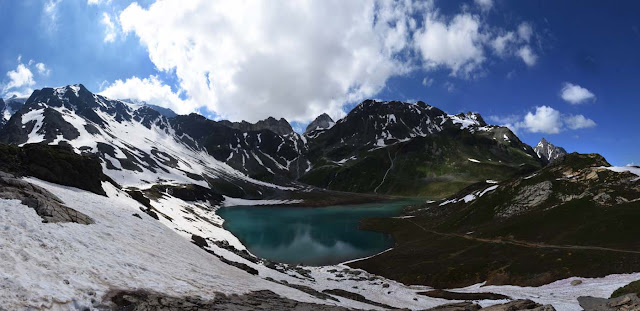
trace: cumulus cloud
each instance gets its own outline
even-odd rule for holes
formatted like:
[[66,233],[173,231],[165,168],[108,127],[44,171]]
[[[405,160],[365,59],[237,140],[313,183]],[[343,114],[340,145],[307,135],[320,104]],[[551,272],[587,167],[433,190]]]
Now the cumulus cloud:
[[26,87],[35,85],[35,81],[33,77],[33,74],[29,68],[23,64],[19,63],[16,69],[8,72],[6,74],[10,81],[5,85],[4,90],[5,91],[12,89]]
[[[175,74],[181,98],[187,98],[192,106],[209,110],[224,118],[255,121],[277,113],[292,121],[306,122],[325,112],[336,118],[345,115],[342,106],[376,96],[385,86],[389,78],[409,73],[418,69],[450,71],[451,76],[464,79],[481,76],[487,59],[486,50],[490,49],[498,33],[505,34],[504,30],[486,24],[486,20],[465,10],[459,14],[444,16],[433,6],[433,1],[415,2],[411,0],[393,1],[384,0],[320,1],[255,1],[163,0],[144,7],[133,2],[116,17],[103,17],[103,24],[127,34],[134,34],[147,49],[150,59],[159,71]],[[509,41],[502,49],[514,56],[519,47]],[[521,45],[524,41],[514,28],[510,36]],[[105,34],[105,42],[116,38]],[[478,3],[487,5],[493,2],[484,0]],[[536,56],[530,48],[530,58]],[[425,86],[434,83],[426,79]]]
[[470,14],[464,14],[456,15],[449,23],[443,18],[439,17],[437,13],[430,13],[426,15],[424,22],[424,28],[418,31],[415,35],[415,40],[426,66],[432,68],[445,67],[450,69],[453,76],[467,76],[479,67],[485,60],[483,49],[483,45],[487,36],[481,32],[481,25],[478,17]]
[[490,116],[489,120],[499,123],[510,128],[515,132],[522,130],[534,133],[557,134],[569,129],[574,130],[594,127],[598,125],[593,120],[589,119],[582,115],[577,115],[563,114],[557,110],[547,106],[537,106],[534,112],[528,112],[523,118],[515,115],[503,117],[497,116]]
[[185,114],[193,112],[196,108],[191,101],[181,99],[180,94],[171,90],[171,87],[165,84],[156,76],[152,76],[142,79],[135,77],[124,80],[117,80],[102,90],[100,94],[110,98],[123,99],[135,99],[147,102],[147,103],[171,109],[180,114]]
[[[46,67],[47,66],[43,63],[36,63],[35,66],[36,69],[39,74],[44,76],[48,76],[50,73],[50,69]],[[32,61],[29,62],[32,63]]]
[[416,24],[410,20],[416,7],[409,1],[396,2],[350,1],[320,1],[300,2],[278,1],[259,2],[245,1],[188,1],[169,0],[155,2],[146,9],[134,2],[120,14],[119,21],[124,32],[134,33],[147,48],[151,60],[159,70],[175,72],[181,87],[189,98],[211,110],[233,120],[245,119],[252,121],[272,115],[276,111],[290,120],[307,121],[325,111],[336,117],[343,115],[342,105],[373,96],[381,90],[391,76],[404,74],[410,70],[410,65],[400,60],[408,45],[409,31]]
[[587,118],[582,115],[574,115],[566,118],[565,122],[567,127],[574,130],[578,129],[595,127],[596,123],[592,120]]
[[575,84],[570,83],[566,82],[563,86],[561,90],[561,94],[560,95],[562,99],[570,103],[575,105],[584,103],[595,100],[595,95],[587,89]]
[[536,108],[535,114],[530,112],[526,114],[522,123],[522,126],[529,131],[535,133],[540,133],[555,134],[561,132],[563,126],[561,117],[560,112],[550,107],[546,106],[541,106]]
[[116,27],[109,14],[105,12],[103,12],[103,18],[101,19],[101,23],[103,24],[105,28],[104,33],[104,42],[111,42],[115,41],[116,33]]
[[485,11],[489,11],[493,6],[493,0],[474,0],[474,3],[478,6],[479,6],[481,10]]

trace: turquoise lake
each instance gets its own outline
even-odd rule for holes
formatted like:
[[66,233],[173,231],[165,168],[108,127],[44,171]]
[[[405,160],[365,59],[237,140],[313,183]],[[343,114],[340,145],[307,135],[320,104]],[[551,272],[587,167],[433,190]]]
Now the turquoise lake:
[[224,228],[231,232],[255,255],[273,261],[294,264],[317,265],[328,265],[373,255],[392,247],[394,242],[391,236],[381,233],[358,230],[359,224],[363,218],[374,217],[392,217],[400,214],[403,207],[420,202],[415,200],[405,200],[368,204],[335,206],[315,208],[272,206],[244,206],[226,207],[219,209],[217,213],[225,219]]

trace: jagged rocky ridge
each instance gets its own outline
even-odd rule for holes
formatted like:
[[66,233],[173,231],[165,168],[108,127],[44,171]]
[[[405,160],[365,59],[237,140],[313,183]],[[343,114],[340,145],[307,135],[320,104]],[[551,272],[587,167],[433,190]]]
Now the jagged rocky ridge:
[[[441,196],[451,194],[465,186],[486,177],[502,179],[542,166],[531,147],[523,143],[507,128],[487,125],[477,113],[450,115],[423,102],[415,103],[364,101],[344,118],[335,123],[326,115],[317,118],[315,127],[302,135],[295,133],[286,120],[270,118],[254,124],[246,122],[213,121],[196,114],[169,117],[144,104],[131,104],[94,94],[80,84],[65,87],[36,90],[0,131],[0,142],[13,144],[40,143],[69,145],[78,153],[97,155],[101,160],[105,173],[122,185],[137,186],[160,183],[192,183],[208,187],[218,185],[219,190],[237,195],[254,196],[307,184],[333,190],[373,193],[399,193]],[[408,183],[419,185],[407,188]]]

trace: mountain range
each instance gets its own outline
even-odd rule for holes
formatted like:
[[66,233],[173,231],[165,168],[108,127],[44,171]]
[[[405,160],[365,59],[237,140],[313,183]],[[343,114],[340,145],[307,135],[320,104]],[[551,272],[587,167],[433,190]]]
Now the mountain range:
[[250,195],[269,190],[310,186],[331,190],[367,193],[414,195],[437,197],[450,195],[471,184],[489,178],[499,180],[540,168],[546,161],[507,128],[489,125],[476,113],[450,115],[423,102],[413,104],[394,101],[384,102],[369,100],[362,102],[344,118],[335,122],[327,115],[322,115],[312,122],[303,134],[297,134],[286,120],[271,118],[253,124],[246,122],[213,121],[196,114],[174,116],[140,102],[112,100],[92,93],[81,84],[37,90],[15,111],[0,132],[0,142],[19,145],[37,143],[69,145],[78,153],[98,155],[106,174],[122,185],[135,186],[157,183],[185,183],[202,185],[225,184],[223,194],[236,194],[243,191]]
[[[197,296],[169,297],[153,292],[128,290],[156,284],[159,292],[168,291],[166,280],[189,279],[177,288],[193,295],[213,284],[211,295],[238,294],[223,302],[242,307],[264,303],[274,309],[308,302],[311,309],[330,303],[328,310],[437,306],[447,301],[416,297],[415,284],[441,288],[467,287],[475,284],[520,286],[514,293],[503,287],[496,289],[520,297],[533,297],[537,290],[525,286],[550,286],[573,277],[597,278],[612,274],[640,271],[636,220],[640,215],[640,168],[612,166],[600,155],[569,153],[543,139],[532,149],[507,127],[487,124],[480,114],[472,112],[449,114],[422,101],[412,102],[365,100],[338,121],[322,113],[301,133],[295,132],[287,120],[271,117],[254,123],[210,120],[198,114],[179,115],[168,109],[129,99],[115,100],[91,92],[81,84],[35,90],[30,97],[0,100],[0,107],[4,117],[0,133],[0,197],[14,213],[0,216],[14,232],[3,237],[24,239],[6,242],[17,252],[28,242],[35,249],[54,249],[39,255],[51,262],[72,247],[81,262],[104,257],[110,270],[103,264],[94,266],[95,273],[84,273],[65,284],[109,284],[122,278],[121,290],[99,288],[102,298],[56,286],[56,292],[79,306],[104,307],[102,303],[127,308],[134,305],[157,309],[157,302],[198,305],[213,307]],[[275,263],[251,255],[240,241],[222,226],[224,221],[216,212],[219,207],[246,204],[294,204],[300,206],[323,206],[386,200],[400,196],[420,197],[420,203],[405,209],[400,217],[365,219],[361,228],[391,234],[396,246],[378,255],[331,267],[304,267]],[[20,293],[34,278],[19,269],[8,278],[22,280],[0,285]],[[78,263],[42,270],[61,272],[55,278],[69,278]],[[71,223],[75,226],[47,227],[46,241],[41,241],[41,223]],[[511,298],[483,292],[454,299],[473,300],[479,293],[491,300]],[[468,303],[437,310],[478,310],[480,306]],[[529,309],[550,310],[554,308],[521,301]],[[35,210],[33,216],[21,212],[16,205],[23,204]],[[445,292],[429,293],[438,299],[453,294]],[[19,267],[17,256],[5,262]],[[511,305],[496,310],[519,310]],[[626,282],[635,276],[617,278]],[[251,293],[238,292],[250,287]]]

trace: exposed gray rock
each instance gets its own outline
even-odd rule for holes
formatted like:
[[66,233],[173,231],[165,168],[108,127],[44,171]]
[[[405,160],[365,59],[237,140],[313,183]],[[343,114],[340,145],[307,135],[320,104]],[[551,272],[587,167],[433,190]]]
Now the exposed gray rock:
[[307,134],[313,131],[323,129],[327,129],[331,127],[335,124],[335,122],[330,116],[325,113],[323,113],[308,125],[304,133],[305,134]]
[[535,146],[534,150],[539,157],[547,162],[551,162],[568,154],[564,148],[555,146],[547,141],[545,138],[542,138],[540,142]]
[[294,133],[294,131],[288,121],[283,118],[278,120],[272,117],[268,117],[267,119],[261,120],[255,123],[250,123],[245,121],[237,122],[232,122],[225,120],[219,122],[226,126],[246,132],[250,131],[254,131],[269,130],[279,135],[286,135]]
[[510,302],[503,304],[496,305],[480,309],[482,311],[514,311],[525,310],[546,311],[555,311],[554,307],[550,305],[542,305],[530,300],[515,300]]
[[476,311],[481,309],[481,306],[477,304],[470,302],[459,302],[461,303],[456,303],[443,305],[428,309],[425,311]]
[[573,286],[575,286],[579,285],[583,283],[582,280],[574,280],[569,283]]
[[602,298],[590,297],[586,296],[580,297],[579,296],[578,301],[581,307],[586,311],[640,311],[640,300],[636,294],[629,294],[614,298],[608,299]]
[[513,199],[513,203],[505,207],[502,207],[500,211],[496,214],[501,217],[511,217],[525,212],[539,205],[547,200],[552,194],[552,181],[544,181],[534,185],[523,187]]
[[346,298],[352,300],[384,308],[389,309],[393,309],[393,307],[367,299],[367,298],[359,294],[340,289],[330,289],[326,290],[323,290],[323,293],[329,294]]
[[268,290],[257,291],[242,295],[226,295],[221,293],[217,294],[215,300],[204,300],[199,297],[171,297],[164,295],[145,291],[123,292],[119,292],[108,294],[101,305],[95,307],[99,309],[108,310],[147,311],[176,311],[174,310],[186,311],[209,310],[214,311],[221,310],[248,311],[252,310],[275,311],[285,310],[306,311],[320,310],[321,311],[347,311],[348,309],[341,307],[300,302],[282,297]]
[[64,206],[62,201],[54,195],[45,189],[27,182],[23,180],[17,179],[11,175],[0,171],[0,198],[20,200],[23,204],[33,208],[36,212],[43,220],[43,222],[73,222],[83,224],[90,224],[94,221],[89,217],[71,208]]

